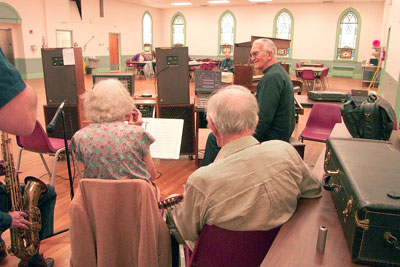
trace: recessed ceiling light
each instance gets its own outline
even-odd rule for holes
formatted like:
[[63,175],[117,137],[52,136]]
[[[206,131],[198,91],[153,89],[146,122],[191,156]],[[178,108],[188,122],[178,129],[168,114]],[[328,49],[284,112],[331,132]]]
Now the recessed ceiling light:
[[250,2],[257,2],[255,3],[260,2],[270,2],[273,0],[247,0]]
[[226,0],[211,0],[213,1],[208,1],[209,4],[223,4],[230,3],[230,1]]
[[171,5],[176,6],[183,6],[192,5],[192,3],[188,2],[174,2],[176,3],[171,3]]

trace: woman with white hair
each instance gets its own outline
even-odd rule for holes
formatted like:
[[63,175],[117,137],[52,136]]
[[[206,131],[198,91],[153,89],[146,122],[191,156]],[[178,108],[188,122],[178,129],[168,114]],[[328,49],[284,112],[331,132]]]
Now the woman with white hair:
[[110,79],[101,81],[94,86],[93,90],[86,93],[83,104],[85,113],[87,119],[93,121],[93,123],[75,133],[71,141],[71,147],[78,159],[84,163],[85,167],[84,176],[89,178],[112,179],[135,179],[154,180],[156,176],[156,170],[151,156],[149,147],[156,140],[141,127],[142,121],[141,113],[135,107],[135,103],[123,85],[118,80]]

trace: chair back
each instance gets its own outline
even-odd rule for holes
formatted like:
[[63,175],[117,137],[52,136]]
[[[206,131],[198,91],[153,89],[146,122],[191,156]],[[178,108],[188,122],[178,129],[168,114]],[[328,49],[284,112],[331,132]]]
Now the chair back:
[[57,150],[52,145],[47,134],[42,127],[39,121],[36,121],[36,124],[34,129],[31,135],[27,136],[16,136],[17,144],[19,146],[25,149],[36,152],[41,153],[55,153]]
[[187,264],[187,266],[229,266],[233,267],[238,266],[247,266],[245,267],[259,266],[263,260],[279,231],[280,227],[275,228],[267,231],[233,231],[220,228],[214,225],[206,225],[202,230],[198,240]]
[[319,103],[315,103],[312,108],[308,119],[305,128],[314,131],[318,134],[318,132],[328,132],[330,133],[333,129],[336,123],[341,123],[341,112],[339,107],[333,104]]
[[325,78],[328,74],[329,72],[329,68],[325,68],[327,69],[322,70],[320,74],[320,79],[321,79]]
[[301,73],[301,78],[304,80],[313,80],[315,79],[314,72],[311,70],[305,69],[307,70],[303,70]]
[[303,82],[296,80],[292,80],[292,84],[295,91],[296,92],[299,94],[301,94],[303,85]]
[[207,65],[209,64],[205,63],[202,63],[199,68],[199,70],[207,70]]
[[81,179],[78,188],[70,206],[70,232],[71,254],[71,266],[139,266],[163,266],[167,267],[171,265],[171,247],[169,230],[159,212],[155,189],[149,182],[141,179],[119,180],[93,179]]

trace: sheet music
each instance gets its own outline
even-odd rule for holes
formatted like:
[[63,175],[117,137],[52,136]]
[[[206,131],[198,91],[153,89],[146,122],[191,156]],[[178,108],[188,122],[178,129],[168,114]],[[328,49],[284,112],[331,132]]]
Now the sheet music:
[[73,48],[66,48],[62,50],[63,56],[63,61],[64,65],[75,65],[74,50]]
[[151,156],[154,158],[169,159],[179,159],[182,136],[184,119],[172,119],[150,118],[143,118],[143,123],[142,127],[153,136],[156,140],[150,147]]

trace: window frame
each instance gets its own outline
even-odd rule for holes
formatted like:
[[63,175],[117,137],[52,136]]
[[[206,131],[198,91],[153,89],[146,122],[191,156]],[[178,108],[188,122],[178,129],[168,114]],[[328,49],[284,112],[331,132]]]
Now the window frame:
[[[340,15],[337,22],[337,26],[336,37],[334,55],[334,61],[339,62],[357,62],[358,58],[359,45],[360,41],[361,25],[361,17],[358,11],[353,8],[350,7],[343,11]],[[357,31],[356,42],[354,50],[354,58],[352,59],[339,59],[337,56],[339,47],[339,43],[341,31],[341,23],[343,19],[349,12],[351,12],[356,16],[357,20]]]
[[233,20],[233,42],[231,50],[231,55],[235,54],[234,53],[234,45],[236,41],[236,32],[237,24],[236,19],[232,11],[228,10],[225,10],[221,15],[219,18],[218,29],[218,38],[217,51],[217,55],[222,56],[225,54],[221,53],[221,44],[222,27],[221,29],[222,18],[223,19],[225,15],[229,14],[232,16]]
[[175,19],[179,16],[182,17],[183,21],[184,25],[183,23],[184,31],[183,30],[184,37],[183,35],[184,43],[181,45],[186,46],[186,19],[184,15],[180,12],[176,12],[172,17],[170,25],[171,29],[170,43],[172,47],[173,46],[176,45],[172,42],[174,42],[173,36],[174,38],[174,27],[173,29]]
[[277,58],[287,59],[291,59],[293,54],[293,49],[292,51],[293,45],[293,41],[294,23],[294,19],[293,15],[288,9],[284,8],[277,13],[274,19],[273,26],[273,34],[274,38],[279,38],[275,35],[277,35],[277,23],[278,19],[283,12],[284,14],[284,12],[288,14],[291,20],[291,24],[290,35],[291,39],[290,40],[290,45],[289,52],[287,57],[279,57]]
[[[56,48],[73,48],[73,31],[71,30],[57,29],[55,30],[56,44]],[[70,36],[70,46],[68,47],[59,47],[58,45],[58,41],[57,37],[58,35],[57,33],[60,32],[68,32]]]
[[148,15],[150,19],[151,23],[151,27],[150,32],[151,36],[150,51],[145,53],[150,54],[152,50],[153,52],[153,19],[150,12],[147,10],[146,10],[143,15],[142,18],[142,51],[145,51],[144,44],[145,46],[144,37],[144,19],[146,15]]

